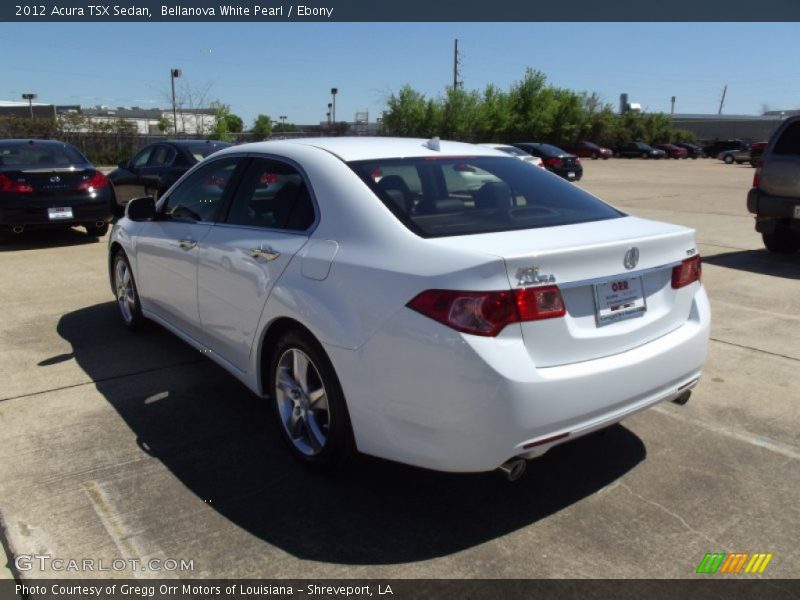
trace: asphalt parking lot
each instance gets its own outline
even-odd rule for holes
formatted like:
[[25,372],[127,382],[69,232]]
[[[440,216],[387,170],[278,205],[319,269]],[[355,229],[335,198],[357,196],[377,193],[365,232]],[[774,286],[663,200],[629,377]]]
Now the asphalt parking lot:
[[[294,463],[282,445],[265,406],[225,372],[158,327],[133,335],[121,327],[108,283],[105,243],[90,242],[80,230],[58,235],[33,235],[6,245],[0,255],[0,507],[5,545],[13,556],[40,554],[62,559],[193,560],[193,569],[163,572],[119,570],[103,576],[379,578],[691,577],[706,552],[769,552],[775,555],[762,577],[793,578],[799,573],[800,467],[800,254],[783,258],[765,252],[744,204],[753,173],[749,166],[728,166],[713,160],[652,161],[624,160],[584,161],[585,177],[579,185],[630,213],[696,227],[713,314],[712,338],[705,376],[687,406],[661,405],[610,429],[563,446],[532,463],[523,479],[512,485],[496,474],[447,475],[366,458],[338,477],[313,475]],[[35,563],[20,578],[93,576],[89,573],[55,571]]]

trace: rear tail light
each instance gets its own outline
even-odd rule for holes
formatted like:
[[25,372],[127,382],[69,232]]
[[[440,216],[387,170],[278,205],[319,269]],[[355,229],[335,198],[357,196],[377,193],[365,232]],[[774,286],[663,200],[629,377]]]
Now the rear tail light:
[[420,313],[460,332],[491,337],[498,335],[507,324],[565,316],[565,307],[558,286],[546,286],[503,291],[479,292],[448,290],[428,290],[420,294],[408,303],[408,307]]
[[549,166],[555,168],[559,168],[562,166],[562,162],[561,158],[557,157],[549,157],[544,159],[544,163]]
[[34,191],[32,185],[22,182],[16,181],[5,175],[0,174],[0,192],[5,193],[31,193]]
[[278,183],[279,179],[277,173],[263,173],[259,180],[261,185],[269,185]]
[[673,268],[672,275],[672,289],[678,289],[684,287],[696,281],[701,281],[701,259],[699,255],[685,260],[679,265]]
[[78,190],[95,190],[104,188],[108,186],[108,179],[102,172],[95,172],[90,178],[79,183],[77,187]]
[[576,165],[580,165],[581,163],[580,159],[576,157],[575,159],[575,163]]
[[758,168],[756,168],[753,179],[752,187],[756,188],[760,187],[760,181],[761,169],[763,166],[763,161],[759,160],[758,164]]

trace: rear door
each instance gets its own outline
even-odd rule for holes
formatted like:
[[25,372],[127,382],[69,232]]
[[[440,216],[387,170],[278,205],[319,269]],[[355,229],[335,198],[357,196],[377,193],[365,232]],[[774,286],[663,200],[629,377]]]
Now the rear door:
[[239,370],[246,371],[255,333],[262,311],[275,284],[292,259],[308,240],[310,231],[317,219],[309,187],[301,173],[292,165],[276,159],[254,158],[225,213],[202,241],[199,248],[198,287],[199,316],[210,348]]

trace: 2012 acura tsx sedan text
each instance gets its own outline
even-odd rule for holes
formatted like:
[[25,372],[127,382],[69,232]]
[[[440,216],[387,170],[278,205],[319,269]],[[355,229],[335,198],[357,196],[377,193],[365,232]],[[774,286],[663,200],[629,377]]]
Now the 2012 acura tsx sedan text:
[[148,197],[133,199],[110,235],[109,269],[123,322],[131,330],[152,319],[207,355],[272,404],[281,434],[297,459],[320,469],[334,466],[357,451],[418,466],[451,472],[479,472],[502,467],[515,478],[528,460],[561,443],[609,425],[663,400],[684,400],[701,375],[709,334],[710,314],[693,230],[627,215],[557,176],[491,148],[437,140],[341,137],[262,142],[224,149],[193,167],[156,202]]

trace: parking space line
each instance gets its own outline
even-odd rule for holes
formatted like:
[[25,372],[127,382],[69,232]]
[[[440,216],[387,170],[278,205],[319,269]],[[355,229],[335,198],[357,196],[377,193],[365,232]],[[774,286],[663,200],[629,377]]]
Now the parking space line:
[[699,418],[696,414],[688,415],[672,410],[668,406],[656,405],[652,410],[690,425],[698,425],[713,432],[796,460],[800,460],[800,448],[759,435],[753,434],[745,431],[741,431]]
[[716,338],[712,336],[710,339],[711,341],[723,344],[757,352],[768,355],[793,361],[800,362],[800,358],[783,354],[773,352],[745,345]]

